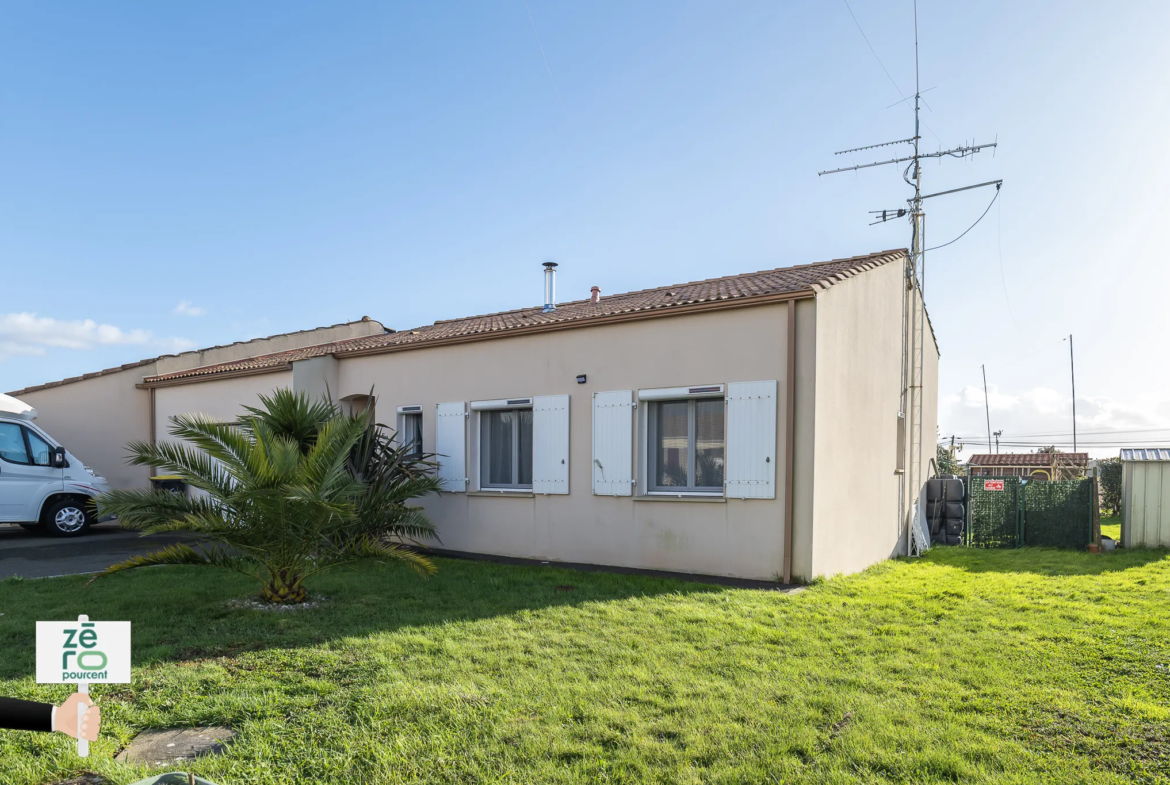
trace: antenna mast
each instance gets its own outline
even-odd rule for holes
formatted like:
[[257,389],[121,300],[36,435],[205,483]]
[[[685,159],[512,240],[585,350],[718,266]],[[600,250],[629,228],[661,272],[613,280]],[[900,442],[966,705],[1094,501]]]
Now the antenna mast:
[[913,197],[906,200],[908,207],[869,212],[877,218],[870,225],[909,216],[912,232],[910,253],[905,266],[903,296],[902,384],[899,417],[906,430],[906,471],[900,475],[898,525],[905,538],[905,554],[914,556],[922,551],[925,544],[916,542],[908,511],[916,501],[922,484],[923,434],[923,380],[925,308],[924,303],[925,263],[925,216],[922,205],[924,199],[995,184],[998,193],[1002,179],[922,196],[922,160],[943,157],[966,158],[986,149],[996,149],[997,142],[964,144],[950,149],[927,152],[922,151],[920,113],[922,101],[919,74],[919,50],[916,0],[914,4],[914,55],[915,65],[914,134],[911,138],[839,151],[837,155],[899,144],[912,144],[912,155],[818,172],[818,176],[909,162],[903,173],[903,180],[914,189]]

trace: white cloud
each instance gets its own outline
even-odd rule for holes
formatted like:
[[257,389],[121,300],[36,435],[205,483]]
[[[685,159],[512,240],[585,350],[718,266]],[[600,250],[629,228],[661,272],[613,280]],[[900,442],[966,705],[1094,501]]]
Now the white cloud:
[[181,300],[174,309],[174,314],[196,317],[206,315],[206,310],[202,307],[196,306],[189,301]]
[[44,355],[47,348],[59,348],[86,350],[100,346],[123,345],[134,345],[160,347],[170,351],[179,351],[193,347],[191,342],[181,338],[157,338],[148,330],[136,329],[127,331],[110,324],[100,324],[90,319],[70,321],[38,316],[34,313],[20,313],[0,314],[0,359],[12,356]]
[[[1037,386],[1016,394],[1008,394],[989,384],[988,393],[991,431],[1002,430],[1000,452],[1033,452],[1037,447],[1053,444],[1066,451],[1072,449],[1072,403],[1069,391]],[[1141,406],[1119,402],[1103,396],[1077,396],[1077,447],[1095,457],[1115,456],[1122,445],[1142,446],[1143,442],[1157,441],[1170,444],[1170,414],[1160,401]],[[940,435],[947,440],[953,432],[966,446],[962,457],[987,451],[987,417],[982,386],[969,385],[956,392],[941,397],[939,414]]]
[[[985,408],[985,397],[983,388],[973,385],[966,385],[959,393],[944,396],[941,402],[944,409],[959,408],[977,409],[982,413]],[[989,385],[987,389],[987,406],[993,411],[1008,411],[1016,408],[1020,403],[1020,398],[1002,393],[996,385]]]

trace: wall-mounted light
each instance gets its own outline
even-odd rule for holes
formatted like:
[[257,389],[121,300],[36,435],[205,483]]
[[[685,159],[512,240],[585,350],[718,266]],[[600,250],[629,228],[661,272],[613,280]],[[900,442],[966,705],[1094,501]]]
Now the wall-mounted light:
[[576,377],[577,384],[585,384],[587,380],[587,376],[585,374],[581,374]]

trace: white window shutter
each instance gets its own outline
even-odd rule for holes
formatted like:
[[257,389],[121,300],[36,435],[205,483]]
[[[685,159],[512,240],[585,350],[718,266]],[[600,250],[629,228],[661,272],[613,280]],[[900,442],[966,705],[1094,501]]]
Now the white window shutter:
[[593,400],[592,468],[593,478],[593,492],[598,495],[629,496],[633,494],[633,392],[629,390],[594,393]]
[[777,380],[728,383],[727,394],[725,494],[728,498],[752,498],[775,499],[777,424]]
[[436,439],[435,450],[439,464],[438,476],[442,483],[442,490],[450,492],[465,492],[467,487],[466,460],[466,411],[465,402],[437,403],[436,422]]
[[533,401],[533,492],[540,494],[569,494],[569,394],[548,396],[534,396]]

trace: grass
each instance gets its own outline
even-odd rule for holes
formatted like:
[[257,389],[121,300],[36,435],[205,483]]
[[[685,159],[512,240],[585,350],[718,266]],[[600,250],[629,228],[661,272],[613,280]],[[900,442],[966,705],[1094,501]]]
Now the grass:
[[0,582],[0,695],[61,701],[69,688],[34,684],[33,623],[39,619],[129,619],[134,623],[135,683],[92,688],[103,709],[103,736],[85,762],[62,735],[0,731],[0,783],[36,785],[89,769],[124,784],[151,772],[110,760],[142,728],[225,724],[240,734],[227,756],[199,761],[194,771],[218,783],[555,783],[1150,782],[1170,780],[1170,558],[1165,551],[1134,550],[1099,556],[1045,550],[985,551],[936,547],[924,559],[887,562],[859,575],[825,580],[795,596],[642,577],[442,560],[439,576],[424,582],[403,569],[372,564],[320,577],[312,587],[333,599],[319,609],[283,615],[227,608],[224,602],[254,590],[247,582],[224,573],[187,567],[153,568],[85,584],[84,577]]
[[1112,538],[1118,542],[1121,538],[1121,520],[1119,516],[1113,516],[1101,515],[1100,522],[1101,534]]

